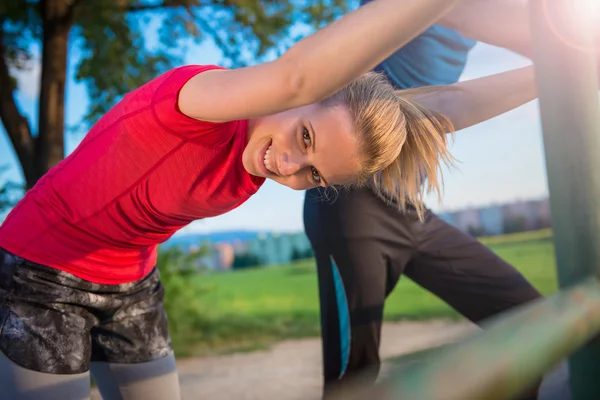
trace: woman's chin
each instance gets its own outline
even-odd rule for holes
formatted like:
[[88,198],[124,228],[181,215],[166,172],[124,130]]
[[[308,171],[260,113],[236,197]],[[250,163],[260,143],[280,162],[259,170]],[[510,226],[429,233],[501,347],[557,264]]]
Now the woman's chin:
[[285,184],[278,180],[277,181],[277,177],[270,175],[272,176],[266,176],[265,178],[280,185],[284,186],[289,187],[289,186]]

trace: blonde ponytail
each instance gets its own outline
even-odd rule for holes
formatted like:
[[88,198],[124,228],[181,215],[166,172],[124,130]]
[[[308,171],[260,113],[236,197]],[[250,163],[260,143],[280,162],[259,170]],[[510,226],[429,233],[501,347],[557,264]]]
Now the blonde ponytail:
[[442,164],[452,165],[454,161],[448,150],[447,134],[452,132],[453,128],[449,119],[418,104],[412,99],[425,97],[429,93],[453,88],[447,87],[428,87],[397,91],[382,74],[369,72],[323,102],[324,106],[341,102],[345,104],[354,120],[361,148],[361,174],[355,185],[370,184],[374,191],[385,200],[391,200],[403,211],[409,203],[415,207],[420,219],[424,216],[423,198],[425,193],[436,192],[440,198],[443,184],[441,173]]
[[423,201],[424,193],[435,192],[441,199],[443,184],[442,165],[452,166],[455,161],[448,149],[448,139],[447,134],[453,131],[452,124],[448,118],[438,113],[432,111],[409,99],[433,91],[430,87],[397,92],[399,105],[405,119],[405,139],[400,154],[393,162],[374,177],[374,190],[385,199],[390,199],[397,203],[401,210],[405,210],[408,203],[416,208],[419,218],[423,218],[425,208]]

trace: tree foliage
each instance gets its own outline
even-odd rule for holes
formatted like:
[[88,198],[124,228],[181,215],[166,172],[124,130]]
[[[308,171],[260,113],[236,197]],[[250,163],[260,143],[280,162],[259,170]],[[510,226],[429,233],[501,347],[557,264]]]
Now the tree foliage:
[[4,177],[4,175],[7,169],[7,166],[0,166],[0,218],[6,210],[11,208],[15,205],[22,194],[22,186],[15,182]]
[[235,255],[234,260],[232,265],[232,269],[242,269],[256,267],[263,265],[263,263],[259,256],[249,253],[241,253]]
[[211,289],[198,283],[198,275],[207,270],[198,267],[207,253],[207,248],[195,253],[186,253],[176,247],[167,249],[161,249],[158,254],[156,267],[159,271],[162,284],[164,288],[164,307],[168,318],[170,334],[177,351],[180,352],[181,343],[185,343],[185,336],[198,328],[199,322],[204,320],[204,310],[201,302],[202,296]]
[[[308,30],[299,30],[297,26],[319,27],[346,13],[352,2],[341,0],[111,0],[94,1],[74,0],[11,0],[0,2],[0,119],[10,139],[21,165],[27,186],[31,187],[46,172],[64,157],[64,97],[69,57],[77,56],[79,61],[74,72],[76,80],[84,83],[92,100],[83,123],[92,123],[126,93],[171,67],[183,62],[188,44],[212,40],[222,52],[223,65],[237,67],[279,54]],[[19,108],[15,98],[16,84],[14,72],[25,68],[40,56],[41,69],[38,124],[34,128]],[[203,62],[200,54],[192,59]]]

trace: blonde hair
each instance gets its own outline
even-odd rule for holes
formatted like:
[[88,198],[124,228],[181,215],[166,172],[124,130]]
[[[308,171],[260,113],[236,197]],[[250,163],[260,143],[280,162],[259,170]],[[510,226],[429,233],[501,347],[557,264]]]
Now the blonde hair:
[[448,142],[447,133],[454,131],[449,118],[426,108],[411,100],[417,96],[440,89],[429,87],[397,91],[382,74],[370,72],[348,85],[343,89],[324,101],[325,104],[342,102],[347,106],[355,124],[361,147],[361,171],[359,179],[355,185],[371,185],[375,192],[385,200],[395,202],[403,212],[409,203],[416,208],[419,218],[423,218],[425,207],[423,201],[425,193],[434,192],[441,198],[443,183],[441,168],[443,164],[450,166],[454,160],[447,147]]

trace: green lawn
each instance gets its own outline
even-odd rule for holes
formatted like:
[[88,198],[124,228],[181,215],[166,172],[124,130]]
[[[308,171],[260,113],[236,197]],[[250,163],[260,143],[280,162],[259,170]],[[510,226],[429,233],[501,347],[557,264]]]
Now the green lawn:
[[[213,352],[256,348],[278,339],[319,335],[319,316],[316,273],[313,260],[288,266],[263,268],[226,273],[198,276],[193,283],[203,292],[197,297],[202,316],[195,325],[196,330],[174,340],[180,354]],[[554,253],[550,230],[530,233],[483,239],[496,253],[515,266],[544,294],[553,293],[557,288],[554,261]],[[435,297],[404,277],[386,303],[385,316],[387,320],[441,318],[455,318],[458,314]]]

